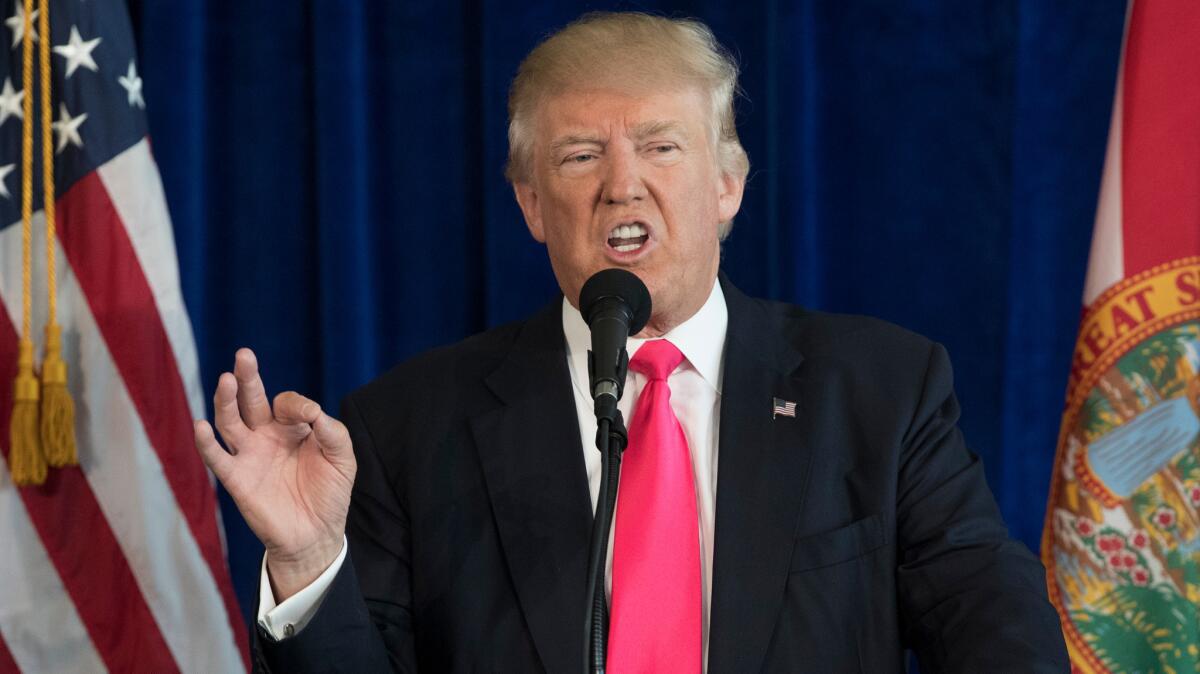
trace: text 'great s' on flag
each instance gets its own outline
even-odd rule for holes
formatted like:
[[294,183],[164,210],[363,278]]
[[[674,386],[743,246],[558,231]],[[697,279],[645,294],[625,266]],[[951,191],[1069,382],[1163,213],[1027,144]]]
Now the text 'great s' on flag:
[[1084,310],[1074,353],[1042,543],[1051,599],[1058,609],[1076,672],[1200,672],[1200,2],[1189,0],[1136,0],[1130,7],[1084,294]]

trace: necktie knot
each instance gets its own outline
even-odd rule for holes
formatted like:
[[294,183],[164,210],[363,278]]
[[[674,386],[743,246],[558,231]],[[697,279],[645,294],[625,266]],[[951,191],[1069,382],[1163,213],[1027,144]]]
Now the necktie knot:
[[684,357],[681,351],[669,341],[664,339],[660,339],[646,342],[640,347],[629,364],[630,368],[645,375],[651,380],[665,380],[679,365]]

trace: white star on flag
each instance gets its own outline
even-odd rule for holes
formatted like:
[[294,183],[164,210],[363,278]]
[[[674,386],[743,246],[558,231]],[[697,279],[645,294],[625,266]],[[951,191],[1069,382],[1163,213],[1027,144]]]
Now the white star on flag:
[[[15,0],[16,11],[15,15],[6,19],[5,22],[8,27],[13,33],[13,41],[11,47],[16,48],[22,41],[24,34],[24,9],[21,0]],[[34,25],[32,32],[32,40],[37,43],[39,39],[36,29],[36,22],[38,18],[39,10],[35,9],[31,16],[31,21]]]
[[14,91],[10,78],[6,77],[4,81],[2,90],[0,90],[0,126],[10,117],[15,117],[19,119],[23,119],[23,110],[22,106],[24,91]]
[[82,149],[83,143],[78,131],[79,127],[88,117],[87,113],[82,113],[77,117],[71,118],[65,104],[60,104],[60,119],[52,123],[53,130],[59,134],[56,154],[62,152],[69,143]]
[[101,38],[84,41],[78,32],[77,27],[73,25],[70,34],[68,44],[53,47],[54,52],[66,58],[66,77],[70,78],[77,68],[81,65],[95,72],[98,68],[91,55],[92,50],[101,42]]
[[11,199],[11,195],[6,184],[6,178],[15,168],[15,164],[9,164],[0,166],[0,197],[7,199]]
[[[66,338],[63,351],[76,411],[73,432],[82,468],[54,468],[44,489],[14,487],[6,431],[0,434],[0,603],[0,674],[72,671],[250,672],[253,666],[247,627],[230,578],[215,490],[199,454],[191,450],[192,419],[205,416],[194,331],[184,308],[171,220],[147,128],[146,82],[130,17],[144,2],[113,0],[19,0],[15,20],[13,0],[0,0],[0,39],[0,109],[7,104],[10,117],[27,105],[36,111],[0,124],[0,399],[0,426],[8,423],[12,368],[21,344],[23,293],[21,273],[23,187],[30,186],[41,209],[43,153],[57,166],[55,238],[46,249],[44,218],[39,215],[32,234],[33,329],[48,318],[47,255],[55,251],[55,320]],[[40,4],[39,18],[50,22],[30,60],[6,45]],[[34,131],[33,172],[22,170],[21,151],[25,124]],[[38,68],[43,53],[52,69],[50,87],[43,90]],[[87,529],[63,527],[63,512]],[[49,119],[45,144],[38,122]],[[24,95],[4,88],[6,76]],[[23,46],[33,38],[31,28],[25,28]]]
[[[118,83],[128,91],[128,105],[135,106],[145,109],[145,104],[142,95],[142,79],[137,74],[135,61],[131,59],[128,70],[126,75],[118,77]],[[1,124],[3,118],[0,118]]]

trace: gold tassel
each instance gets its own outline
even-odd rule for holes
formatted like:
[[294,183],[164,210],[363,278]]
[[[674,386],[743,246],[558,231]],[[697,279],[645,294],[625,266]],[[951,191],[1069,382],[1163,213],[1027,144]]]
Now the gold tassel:
[[34,374],[33,365],[34,346],[30,340],[22,339],[19,344],[18,374],[15,383],[14,403],[10,431],[11,448],[9,463],[13,481],[17,486],[39,485],[45,482],[47,475],[47,464],[39,442],[38,421],[39,382]]
[[[49,465],[56,467],[78,464],[75,437],[74,404],[67,386],[67,365],[61,357],[61,328],[56,321],[57,310],[55,185],[54,180],[54,156],[52,151],[49,38],[39,42],[39,59],[41,86],[41,114],[43,186],[43,204],[46,221],[47,277],[49,319],[45,328],[46,340],[42,365],[42,388],[40,432],[44,452]],[[39,30],[43,36],[50,36],[48,0],[40,0]]]
[[[32,30],[31,15],[33,7],[32,0],[24,0],[23,77],[26,93],[23,103],[22,146],[22,284],[23,314],[21,338],[19,342],[18,372],[14,385],[14,402],[10,428],[10,446],[9,465],[14,483],[20,486],[43,484],[46,479],[48,468],[40,443],[39,422],[39,383],[34,371],[34,348],[31,335],[32,297],[31,285],[32,141]],[[43,33],[46,41],[50,36]]]
[[67,386],[67,364],[61,357],[61,327],[57,325],[47,325],[45,351],[42,365],[40,437],[46,460],[51,467],[62,467],[78,464],[74,431],[75,427],[74,404]]

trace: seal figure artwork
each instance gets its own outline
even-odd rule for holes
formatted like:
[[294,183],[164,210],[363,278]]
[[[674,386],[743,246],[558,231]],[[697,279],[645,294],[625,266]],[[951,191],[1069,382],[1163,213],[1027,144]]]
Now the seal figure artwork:
[[1200,650],[1195,643],[1200,630],[1200,258],[1186,258],[1161,265],[1123,280],[1095,300],[1084,313],[1057,451],[1057,475],[1051,493],[1042,548],[1051,597],[1059,611],[1075,668],[1090,672],[1200,672]]

